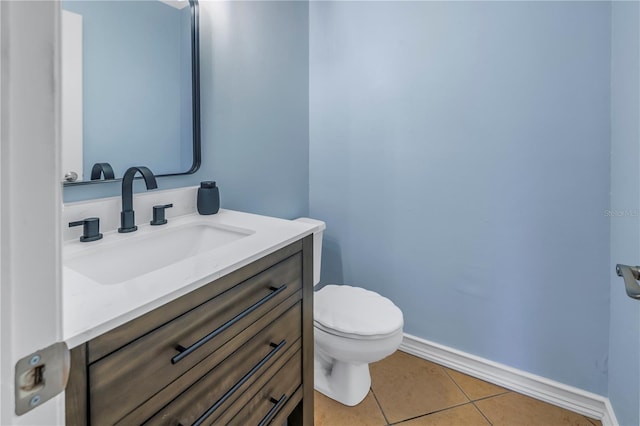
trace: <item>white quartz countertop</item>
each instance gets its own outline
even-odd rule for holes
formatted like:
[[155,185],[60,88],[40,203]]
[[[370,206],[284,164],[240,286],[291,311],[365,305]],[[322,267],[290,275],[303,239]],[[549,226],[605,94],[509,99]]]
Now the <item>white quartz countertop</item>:
[[[115,231],[105,232],[102,240],[83,244],[76,239],[65,243],[63,253],[63,340],[72,348],[102,334],[244,266],[301,238],[313,233],[315,226],[311,224],[221,209],[218,214],[207,216],[191,214],[170,218],[167,225],[155,227],[148,224],[138,225],[139,230],[131,234],[119,234]],[[65,261],[89,249],[97,251],[115,244],[126,244],[127,238],[133,238],[133,234],[140,236],[164,229],[178,228],[195,222],[211,224],[215,226],[234,227],[253,230],[252,234],[224,245],[159,268],[130,280],[113,284],[103,284],[93,280],[66,265]]]

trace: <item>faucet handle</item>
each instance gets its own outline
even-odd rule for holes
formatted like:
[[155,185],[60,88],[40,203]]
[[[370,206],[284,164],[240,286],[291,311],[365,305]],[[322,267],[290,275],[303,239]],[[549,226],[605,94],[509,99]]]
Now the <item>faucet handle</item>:
[[104,236],[100,232],[99,218],[95,217],[91,217],[82,220],[69,223],[69,227],[71,227],[83,225],[83,234],[80,238],[80,242],[89,242],[99,240]]
[[149,225],[162,225],[167,223],[167,219],[165,217],[165,209],[173,207],[173,204],[168,204],[164,205],[159,205],[153,206],[153,218]]

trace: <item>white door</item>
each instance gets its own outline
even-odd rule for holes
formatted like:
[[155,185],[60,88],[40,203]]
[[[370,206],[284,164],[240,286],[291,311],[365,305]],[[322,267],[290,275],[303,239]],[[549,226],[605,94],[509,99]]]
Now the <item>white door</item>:
[[34,404],[35,408],[21,417],[14,413],[14,368],[19,359],[61,340],[61,309],[60,226],[61,190],[59,175],[59,55],[59,1],[0,1],[1,82],[0,87],[0,327],[0,425],[17,425],[64,424],[64,400],[62,394],[48,401]]
[[609,378],[609,397],[619,424],[627,426],[640,424],[640,301],[629,298],[626,294],[622,278],[616,276],[614,269],[615,264],[640,265],[640,47],[640,4],[636,2],[612,2],[611,75],[611,210],[609,217],[611,224],[611,268]]

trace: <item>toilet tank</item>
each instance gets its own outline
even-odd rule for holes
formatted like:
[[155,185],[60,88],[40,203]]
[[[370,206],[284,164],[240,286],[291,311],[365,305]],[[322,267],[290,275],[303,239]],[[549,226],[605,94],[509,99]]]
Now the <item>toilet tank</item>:
[[326,228],[325,222],[319,220],[308,218],[300,218],[294,220],[296,221],[303,222],[317,226],[313,234],[313,265],[314,279],[313,284],[314,286],[318,284],[320,280],[321,263],[322,249],[322,244],[323,232]]

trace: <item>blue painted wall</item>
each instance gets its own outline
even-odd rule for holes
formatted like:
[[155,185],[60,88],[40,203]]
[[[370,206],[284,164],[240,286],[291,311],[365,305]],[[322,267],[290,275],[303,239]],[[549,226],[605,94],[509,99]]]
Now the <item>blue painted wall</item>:
[[609,374],[609,396],[619,422],[623,426],[640,425],[640,304],[626,296],[622,279],[614,274],[614,265],[618,263],[636,265],[640,258],[640,172],[637,165],[640,158],[640,5],[636,2],[613,2],[612,7],[611,97],[611,209],[613,214],[610,219],[611,227],[611,259],[609,268],[611,275],[611,308]]
[[290,218],[308,214],[309,115],[308,90],[309,69],[308,58],[308,2],[257,1],[253,2],[219,2],[201,3],[210,20],[208,33],[202,35],[208,46],[202,47],[203,95],[203,130],[208,140],[203,144],[206,166],[213,177],[219,176],[223,179],[225,207],[241,210]]
[[403,309],[408,333],[590,391],[606,395],[609,315],[609,222],[603,213],[609,206],[610,3],[591,2],[311,2],[310,13],[310,215],[327,221],[322,281],[350,283],[377,291],[392,299]]
[[83,102],[84,174],[88,180],[93,163],[110,162],[117,176],[122,176],[128,166],[146,164],[157,173],[171,173],[189,170],[193,157],[184,158],[182,145],[190,146],[192,139],[190,114],[191,86],[185,84],[185,68],[190,72],[190,39],[184,36],[190,30],[190,12],[188,8],[180,10],[158,1],[64,1],[63,8],[83,16]]
[[[304,2],[201,2],[201,46],[202,167],[193,175],[159,179],[159,189],[165,189],[195,185],[204,180],[216,180],[220,186],[222,207],[287,218],[308,215],[308,137],[308,4]],[[64,188],[65,202],[119,195],[120,183],[103,183]],[[142,191],[143,186],[138,181],[136,191]]]

